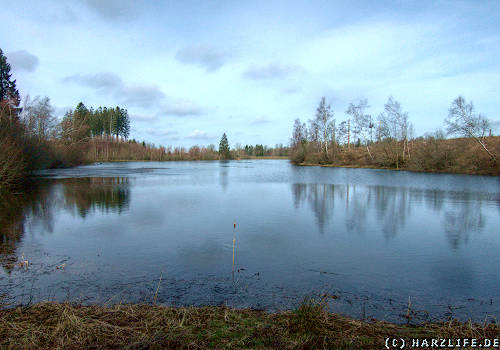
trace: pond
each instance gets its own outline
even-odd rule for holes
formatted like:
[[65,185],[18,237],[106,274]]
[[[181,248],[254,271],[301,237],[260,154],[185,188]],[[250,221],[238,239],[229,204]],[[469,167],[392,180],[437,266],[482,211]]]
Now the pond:
[[383,170],[292,166],[287,160],[242,160],[223,162],[132,162],[97,164],[67,169],[42,171],[25,192],[3,195],[0,201],[0,303],[11,306],[49,300],[107,304],[123,302],[154,302],[167,305],[226,305],[241,308],[249,307],[274,311],[294,308],[306,297],[327,298],[331,310],[358,318],[374,318],[405,323],[410,299],[412,321],[444,320],[450,317],[481,322],[500,317],[500,180],[495,177],[418,173]]

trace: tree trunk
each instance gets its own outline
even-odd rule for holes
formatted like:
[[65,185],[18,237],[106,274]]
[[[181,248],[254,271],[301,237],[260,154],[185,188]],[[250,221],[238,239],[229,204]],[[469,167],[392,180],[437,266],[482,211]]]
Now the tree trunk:
[[473,138],[479,143],[492,159],[496,164],[496,162],[497,160],[494,154],[491,153],[486,147],[484,143],[485,142],[482,142],[479,138],[475,137]]

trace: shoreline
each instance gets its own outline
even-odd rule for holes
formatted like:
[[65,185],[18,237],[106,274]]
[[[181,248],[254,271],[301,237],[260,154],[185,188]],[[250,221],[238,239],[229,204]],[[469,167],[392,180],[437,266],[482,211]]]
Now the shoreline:
[[464,172],[445,170],[424,170],[401,168],[397,168],[381,167],[366,165],[342,165],[330,164],[308,163],[292,163],[293,165],[300,166],[313,166],[337,168],[348,168],[371,169],[379,170],[400,171],[405,171],[418,173],[435,174],[441,174],[464,175],[485,176],[492,177],[496,177],[500,176],[500,174],[495,175],[495,174],[482,173],[472,172]]
[[304,348],[353,348],[362,349],[385,348],[385,338],[408,339],[454,339],[463,338],[476,339],[478,343],[488,339],[493,343],[500,333],[500,326],[492,323],[480,325],[452,320],[440,323],[427,323],[419,325],[403,325],[374,320],[363,321],[325,311],[325,302],[306,301],[295,310],[272,313],[251,309],[236,309],[223,306],[183,307],[174,307],[146,304],[120,304],[108,306],[83,306],[78,304],[43,302],[27,307],[18,307],[14,309],[0,309],[0,347],[8,347],[14,344],[20,348],[50,349],[55,348],[75,349],[98,348],[168,348],[172,349],[195,348],[277,348],[281,349]]
[[89,161],[89,164],[96,163],[104,163],[125,162],[182,162],[191,162],[214,161],[226,161],[237,160],[235,161],[244,160],[266,160],[273,159],[286,160],[290,159],[286,156],[266,156],[260,157],[253,156],[249,157],[223,160],[219,159],[182,159],[176,160],[172,159],[164,160],[107,160]]
[[[373,165],[344,165],[330,164],[308,163],[307,162],[301,163],[294,163],[286,156],[269,156],[259,157],[254,156],[246,158],[230,159],[225,161],[258,160],[289,160],[292,165],[299,166],[313,166],[329,168],[342,168],[365,169],[385,170],[394,171],[405,171],[417,173],[434,174],[442,174],[465,175],[483,176],[494,177],[500,176],[500,174],[492,174],[476,172],[469,172],[446,170],[423,170],[403,168],[399,168],[381,167]],[[86,165],[98,163],[110,163],[133,162],[194,162],[217,161],[222,161],[217,159],[208,159],[204,160],[119,160],[97,161],[89,161],[89,163],[80,165]]]

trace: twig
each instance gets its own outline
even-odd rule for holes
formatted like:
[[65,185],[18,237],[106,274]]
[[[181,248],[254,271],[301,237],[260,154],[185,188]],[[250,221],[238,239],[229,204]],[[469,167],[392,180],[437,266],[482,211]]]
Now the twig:
[[162,278],[162,273],[161,273],[157,288],[155,294],[154,298],[154,302],[152,303],[156,304],[158,292],[160,287],[160,285]]

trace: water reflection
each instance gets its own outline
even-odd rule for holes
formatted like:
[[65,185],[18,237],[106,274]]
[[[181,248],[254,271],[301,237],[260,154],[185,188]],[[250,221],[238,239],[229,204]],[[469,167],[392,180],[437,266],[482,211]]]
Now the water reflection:
[[457,249],[462,244],[466,244],[469,239],[469,234],[472,232],[481,232],[485,225],[485,219],[481,211],[481,207],[465,200],[456,211],[449,210],[445,211],[444,224],[447,240],[452,248]]
[[[390,240],[406,229],[410,229],[407,224],[408,218],[425,218],[429,211],[439,216],[442,229],[451,248],[457,249],[463,244],[467,244],[470,233],[475,232],[481,232],[485,226],[485,217],[482,212],[483,203],[492,200],[485,193],[444,191],[425,189],[401,187],[318,184],[304,184],[296,183],[291,186],[295,209],[307,205],[314,214],[319,231],[323,233],[329,229],[333,231],[340,223],[344,224],[346,231],[359,234],[380,229],[386,239]],[[370,213],[374,216],[374,223],[370,222]]]
[[77,212],[80,217],[85,218],[90,213],[94,211],[107,212],[116,212],[120,214],[129,208],[130,200],[129,178],[125,177],[107,177],[103,178],[66,179],[63,185],[63,189],[65,205],[66,208]]
[[29,218],[35,218],[34,223],[43,223],[45,228],[53,229],[52,218],[51,214],[52,210],[51,204],[48,201],[50,196],[48,188],[44,188],[34,185],[24,192],[12,193],[0,193],[0,263],[6,272],[10,273],[15,262],[16,248],[23,238],[25,231],[25,226]]
[[[23,304],[28,300],[81,300],[91,303],[109,301],[137,302],[154,299],[159,277],[163,276],[157,302],[178,305],[224,304],[233,306],[278,309],[293,308],[306,294],[329,291],[338,296],[333,310],[359,317],[364,316],[401,321],[398,315],[405,312],[409,294],[416,308],[440,317],[449,310],[448,306],[465,307],[458,316],[478,320],[491,313],[499,314],[498,259],[498,208],[500,188],[493,180],[446,175],[440,176],[358,169],[292,168],[284,161],[174,163],[145,170],[143,162],[74,168],[71,174],[54,172],[55,178],[42,178],[28,193],[0,197],[0,263],[7,273],[0,268],[0,294],[6,294],[9,304]],[[237,222],[235,273],[232,279],[233,219]],[[21,268],[15,262],[24,254],[30,262],[29,270]]]
[[61,209],[84,218],[96,211],[103,213],[114,212],[120,214],[129,209],[130,199],[130,187],[129,178],[115,177],[117,178],[88,178],[68,179],[45,182],[33,183],[25,191],[16,193],[0,193],[0,261],[5,271],[9,274],[16,261],[16,248],[22,240],[26,230],[50,233],[54,231],[54,215]]
[[222,188],[224,192],[226,191],[228,184],[228,177],[229,161],[220,161],[219,164],[219,181]]

